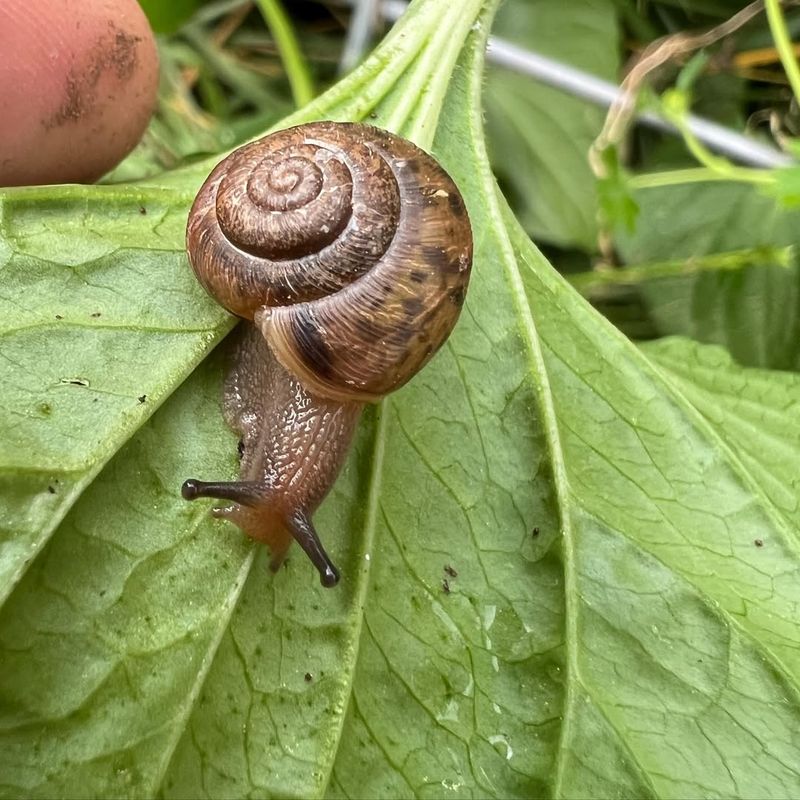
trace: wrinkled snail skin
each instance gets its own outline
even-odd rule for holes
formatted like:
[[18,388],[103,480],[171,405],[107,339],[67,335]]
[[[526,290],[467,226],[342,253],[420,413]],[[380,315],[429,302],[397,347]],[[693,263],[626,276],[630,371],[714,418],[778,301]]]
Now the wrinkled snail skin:
[[343,465],[363,404],[331,401],[310,395],[303,385],[280,365],[260,332],[250,324],[234,334],[237,338],[225,384],[223,406],[227,423],[242,436],[240,473],[241,481],[211,484],[187,480],[183,491],[184,497],[210,496],[234,501],[232,505],[215,510],[214,515],[234,522],[253,538],[270,545],[273,570],[280,566],[292,541],[297,539],[319,571],[324,585],[334,585],[338,580],[338,572],[326,554],[310,521],[311,516],[324,498]]
[[468,282],[472,257],[471,229],[460,192],[434,159],[409,142],[380,129],[360,124],[319,122],[285,130],[238,149],[215,168],[196,197],[187,226],[187,250],[197,278],[213,298],[231,312],[254,322],[242,332],[226,382],[224,406],[227,422],[242,435],[241,481],[226,483],[185,482],[182,492],[187,499],[205,496],[230,500],[232,504],[213,512],[236,523],[252,537],[271,546],[273,568],[279,567],[293,539],[298,541],[317,568],[324,586],[333,586],[340,576],[320,542],[310,518],[329,490],[343,465],[363,404],[377,400],[405,383],[426,363],[446,339],[458,319]]

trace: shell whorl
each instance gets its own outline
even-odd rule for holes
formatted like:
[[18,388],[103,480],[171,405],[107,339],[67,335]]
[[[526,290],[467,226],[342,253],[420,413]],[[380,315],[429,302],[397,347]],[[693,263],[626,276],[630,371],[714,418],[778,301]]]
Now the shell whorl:
[[468,282],[472,255],[471,228],[461,196],[452,180],[431,156],[404,139],[368,125],[324,122],[289,128],[238,149],[215,168],[197,195],[186,232],[189,257],[198,279],[213,297],[234,314],[255,320],[279,361],[314,393],[337,400],[373,401],[408,381],[443,343],[458,317]]

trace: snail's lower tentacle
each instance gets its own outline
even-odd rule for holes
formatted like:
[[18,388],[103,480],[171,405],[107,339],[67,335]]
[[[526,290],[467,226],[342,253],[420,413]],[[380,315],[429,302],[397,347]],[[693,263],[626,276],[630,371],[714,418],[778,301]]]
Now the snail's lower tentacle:
[[201,497],[230,500],[245,506],[251,506],[257,503],[263,494],[263,488],[256,483],[243,481],[227,482],[206,482],[195,479],[188,479],[182,484],[181,491],[182,497],[187,500],[193,500]]

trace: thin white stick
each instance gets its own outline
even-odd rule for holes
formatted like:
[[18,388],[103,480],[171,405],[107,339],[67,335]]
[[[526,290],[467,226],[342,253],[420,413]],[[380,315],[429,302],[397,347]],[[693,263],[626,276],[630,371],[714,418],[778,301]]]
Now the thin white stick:
[[375,24],[380,22],[380,12],[378,0],[353,0],[354,9],[352,14],[345,44],[340,62],[340,72],[345,73],[355,67],[363,56],[367,48]]

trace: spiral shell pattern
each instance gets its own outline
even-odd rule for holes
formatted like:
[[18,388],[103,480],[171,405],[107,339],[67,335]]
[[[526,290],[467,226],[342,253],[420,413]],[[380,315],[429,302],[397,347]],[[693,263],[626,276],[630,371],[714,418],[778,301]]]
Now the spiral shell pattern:
[[412,377],[444,342],[457,320],[469,279],[472,256],[472,234],[464,203],[453,181],[433,158],[406,140],[372,126],[348,123],[318,122],[283,130],[238,149],[215,168],[196,197],[187,227],[187,250],[198,280],[215,299],[234,314],[255,320],[279,361],[312,392],[331,399],[363,401],[376,400]]

